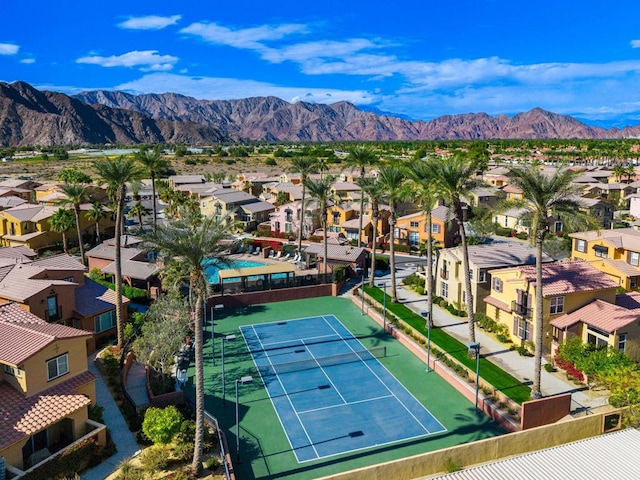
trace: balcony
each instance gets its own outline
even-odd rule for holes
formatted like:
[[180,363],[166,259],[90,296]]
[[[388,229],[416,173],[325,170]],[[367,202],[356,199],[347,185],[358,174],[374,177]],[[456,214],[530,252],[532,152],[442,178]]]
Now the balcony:
[[516,301],[512,301],[511,304],[511,308],[512,312],[523,317],[524,318],[531,318],[532,316],[532,308],[528,308],[526,305],[520,304]]
[[440,277],[441,279],[448,280],[449,278],[449,272],[445,270],[444,270],[440,272]]

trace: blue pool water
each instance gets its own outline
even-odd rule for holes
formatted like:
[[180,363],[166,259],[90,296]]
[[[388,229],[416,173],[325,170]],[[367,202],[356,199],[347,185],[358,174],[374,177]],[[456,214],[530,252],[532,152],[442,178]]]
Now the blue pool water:
[[228,265],[207,264],[205,268],[205,274],[209,283],[218,283],[219,280],[218,275],[219,270],[233,269],[255,267],[262,266],[266,265],[265,264],[257,262],[241,260],[234,260]]

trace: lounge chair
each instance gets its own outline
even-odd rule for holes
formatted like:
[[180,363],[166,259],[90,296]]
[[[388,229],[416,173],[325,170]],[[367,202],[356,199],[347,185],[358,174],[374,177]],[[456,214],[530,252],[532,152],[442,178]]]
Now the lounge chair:
[[261,251],[261,247],[256,247],[256,248],[253,252],[252,254],[255,256],[259,255]]
[[252,254],[253,252],[253,245],[249,244],[251,245],[248,245],[247,253]]
[[269,254],[268,258],[273,259],[275,256],[275,250],[271,249]]
[[300,260],[301,256],[301,254],[296,254],[292,260],[289,260],[290,263],[296,263]]
[[278,251],[273,257],[275,259],[280,259],[282,255],[282,251]]
[[290,257],[291,256],[290,253],[287,253],[278,260],[283,261],[287,261]]

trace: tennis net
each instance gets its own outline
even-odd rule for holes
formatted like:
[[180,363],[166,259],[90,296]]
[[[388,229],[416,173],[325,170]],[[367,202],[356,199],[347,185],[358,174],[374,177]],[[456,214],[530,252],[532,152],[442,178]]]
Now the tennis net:
[[271,362],[266,365],[258,365],[257,370],[262,377],[307,370],[337,365],[364,361],[373,359],[386,357],[386,346],[367,349],[340,354],[295,361],[277,363]]

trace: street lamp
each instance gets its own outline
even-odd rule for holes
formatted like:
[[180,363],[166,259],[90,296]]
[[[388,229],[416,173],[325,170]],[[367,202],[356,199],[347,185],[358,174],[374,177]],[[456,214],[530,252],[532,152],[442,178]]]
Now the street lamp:
[[357,266],[356,271],[360,270],[362,272],[361,277],[361,306],[361,315],[365,315],[364,308],[365,300],[364,295],[365,297],[364,287],[364,283],[365,269]]
[[469,356],[475,355],[476,361],[476,381],[475,402],[476,414],[479,413],[478,401],[479,389],[479,377],[480,355],[480,345],[478,342],[472,343],[474,342],[470,342],[465,344],[467,345]]
[[214,329],[215,311],[217,310],[221,310],[225,307],[224,306],[223,304],[215,304],[217,305],[211,307],[211,327],[212,349],[212,365],[215,366],[215,338]]
[[238,385],[240,384],[244,385],[252,382],[254,377],[248,376],[244,376],[235,380],[235,392],[236,396],[235,405],[236,427],[236,459],[237,463],[241,463],[240,456],[240,437],[239,414],[238,389]]
[[427,334],[428,332],[427,339],[427,367],[426,371],[429,372],[431,371],[430,364],[430,359],[431,343],[430,339],[431,327],[430,315],[428,311],[421,311],[421,315],[426,318]]
[[224,347],[227,341],[236,341],[236,335],[231,334],[221,338],[220,340],[221,346],[221,362],[222,384],[222,403],[223,407],[226,406],[226,394],[225,371],[225,366]]
[[387,315],[386,308],[386,282],[382,282],[377,284],[378,287],[383,287],[384,291],[383,304],[383,327],[386,332],[386,313]]

